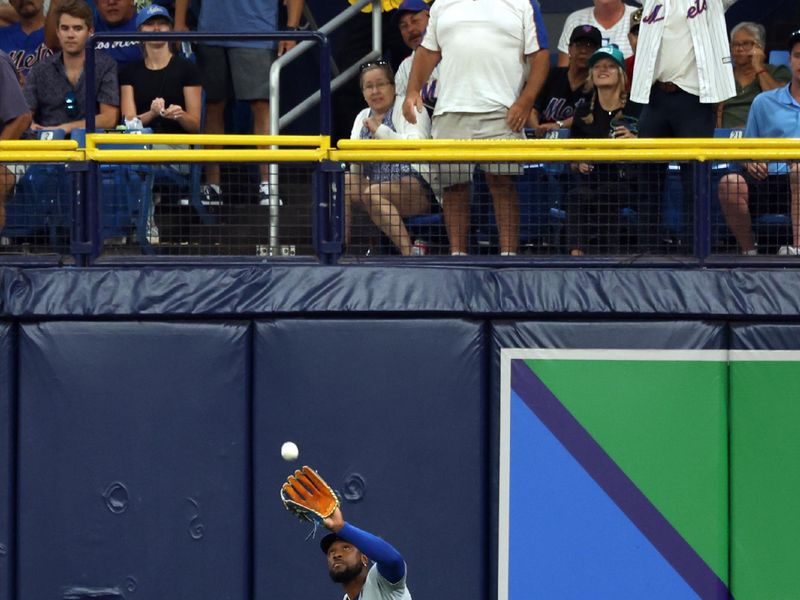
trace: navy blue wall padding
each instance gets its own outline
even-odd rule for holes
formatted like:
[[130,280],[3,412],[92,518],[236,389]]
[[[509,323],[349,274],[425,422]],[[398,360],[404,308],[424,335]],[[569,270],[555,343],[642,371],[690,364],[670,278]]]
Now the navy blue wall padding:
[[12,596],[12,581],[13,565],[12,526],[13,468],[13,452],[12,437],[13,427],[12,394],[14,382],[12,327],[5,323],[0,323],[0,600],[10,600]]
[[[356,318],[345,320],[285,320],[257,323],[254,354],[255,535],[256,599],[265,600],[287,594],[293,598],[338,598],[343,592],[328,579],[325,559],[316,540],[303,541],[311,527],[289,516],[277,500],[280,483],[296,465],[307,464],[318,469],[343,496],[344,518],[394,544],[408,562],[408,583],[414,598],[460,599],[486,597],[489,554],[486,528],[487,418],[485,398],[487,349],[482,324],[459,320],[378,320]],[[291,465],[280,459],[279,448],[286,439],[297,442],[301,459]]]
[[742,323],[731,325],[731,340],[730,349],[735,350],[800,350],[800,332],[795,324],[777,324],[761,323],[757,324]]
[[247,323],[45,322],[20,326],[18,529],[19,540],[18,600],[77,598],[149,598],[238,599],[250,597],[249,385],[251,334]]
[[570,269],[512,267],[504,268],[459,267],[454,265],[408,267],[383,265],[307,266],[294,264],[206,267],[99,267],[88,269],[31,268],[27,269],[0,268],[0,310],[12,317],[98,317],[132,315],[173,316],[215,316],[306,313],[318,314],[365,312],[396,314],[428,313],[483,316],[588,315],[613,315],[623,318],[679,316],[698,318],[728,317],[797,318],[800,280],[794,270],[623,268]]
[[[511,348],[594,349],[695,349],[714,350],[727,348],[728,330],[725,323],[674,321],[621,321],[593,322],[577,321],[493,321],[492,326],[492,361],[490,391],[492,424],[490,432],[490,461],[491,473],[489,489],[491,494],[491,530],[492,556],[497,555],[497,526],[499,478],[498,467],[499,463],[500,367],[500,350]],[[496,564],[491,564],[492,589],[497,589],[497,579]]]

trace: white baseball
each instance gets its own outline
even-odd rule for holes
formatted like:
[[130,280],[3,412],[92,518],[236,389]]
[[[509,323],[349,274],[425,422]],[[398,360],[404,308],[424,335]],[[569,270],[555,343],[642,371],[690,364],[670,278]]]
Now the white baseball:
[[299,455],[299,448],[294,442],[288,441],[283,443],[281,447],[281,455],[284,460],[289,461],[293,461],[297,459]]

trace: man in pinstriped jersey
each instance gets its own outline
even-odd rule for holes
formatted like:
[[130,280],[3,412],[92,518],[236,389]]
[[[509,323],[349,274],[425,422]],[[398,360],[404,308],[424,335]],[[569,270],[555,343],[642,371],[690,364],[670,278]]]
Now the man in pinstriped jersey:
[[[645,105],[640,116],[639,138],[688,137],[713,137],[715,124],[715,104],[736,95],[730,50],[724,11],[737,0],[644,0],[630,99]],[[666,173],[665,165],[650,163],[643,170],[649,191],[649,201],[641,205],[639,242],[647,249],[660,253],[667,251],[690,252],[691,229],[688,222],[680,224],[678,231],[666,233],[660,227],[658,218]],[[693,214],[694,199],[691,168],[685,164],[681,169],[685,221]]]
[[715,123],[713,105],[734,96],[736,92],[724,13],[736,0],[645,0],[640,27],[636,62],[630,100],[646,104],[641,116],[640,137],[712,137]]

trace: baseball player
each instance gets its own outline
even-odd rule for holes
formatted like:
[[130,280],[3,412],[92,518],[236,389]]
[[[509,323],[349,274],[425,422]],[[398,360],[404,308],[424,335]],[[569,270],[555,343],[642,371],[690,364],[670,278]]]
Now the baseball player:
[[[344,521],[341,510],[337,507],[331,516],[323,520],[323,524],[332,532],[321,539],[320,546],[327,559],[329,575],[334,582],[342,584],[345,594],[343,600],[411,600],[411,596],[406,584],[406,565],[402,556],[395,548],[385,541]],[[375,562],[370,567],[371,560]]]

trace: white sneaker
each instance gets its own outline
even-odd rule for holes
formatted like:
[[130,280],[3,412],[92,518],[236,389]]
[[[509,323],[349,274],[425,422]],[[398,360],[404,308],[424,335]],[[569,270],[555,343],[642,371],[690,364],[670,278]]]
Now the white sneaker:
[[777,255],[782,256],[800,256],[800,248],[794,246],[788,245],[784,245],[778,250]]
[[741,253],[742,256],[757,256],[759,251],[755,248],[752,249],[748,250],[743,250]]
[[271,206],[273,198],[277,198],[277,206],[283,206],[283,202],[280,198],[278,194],[277,188],[267,183],[261,183],[259,187],[259,206]]
[[153,223],[149,223],[146,232],[146,237],[150,244],[159,244],[160,240],[158,227]]
[[223,204],[221,192],[219,186],[212,184],[206,184],[201,187],[200,193],[201,203],[205,206],[219,206]]

